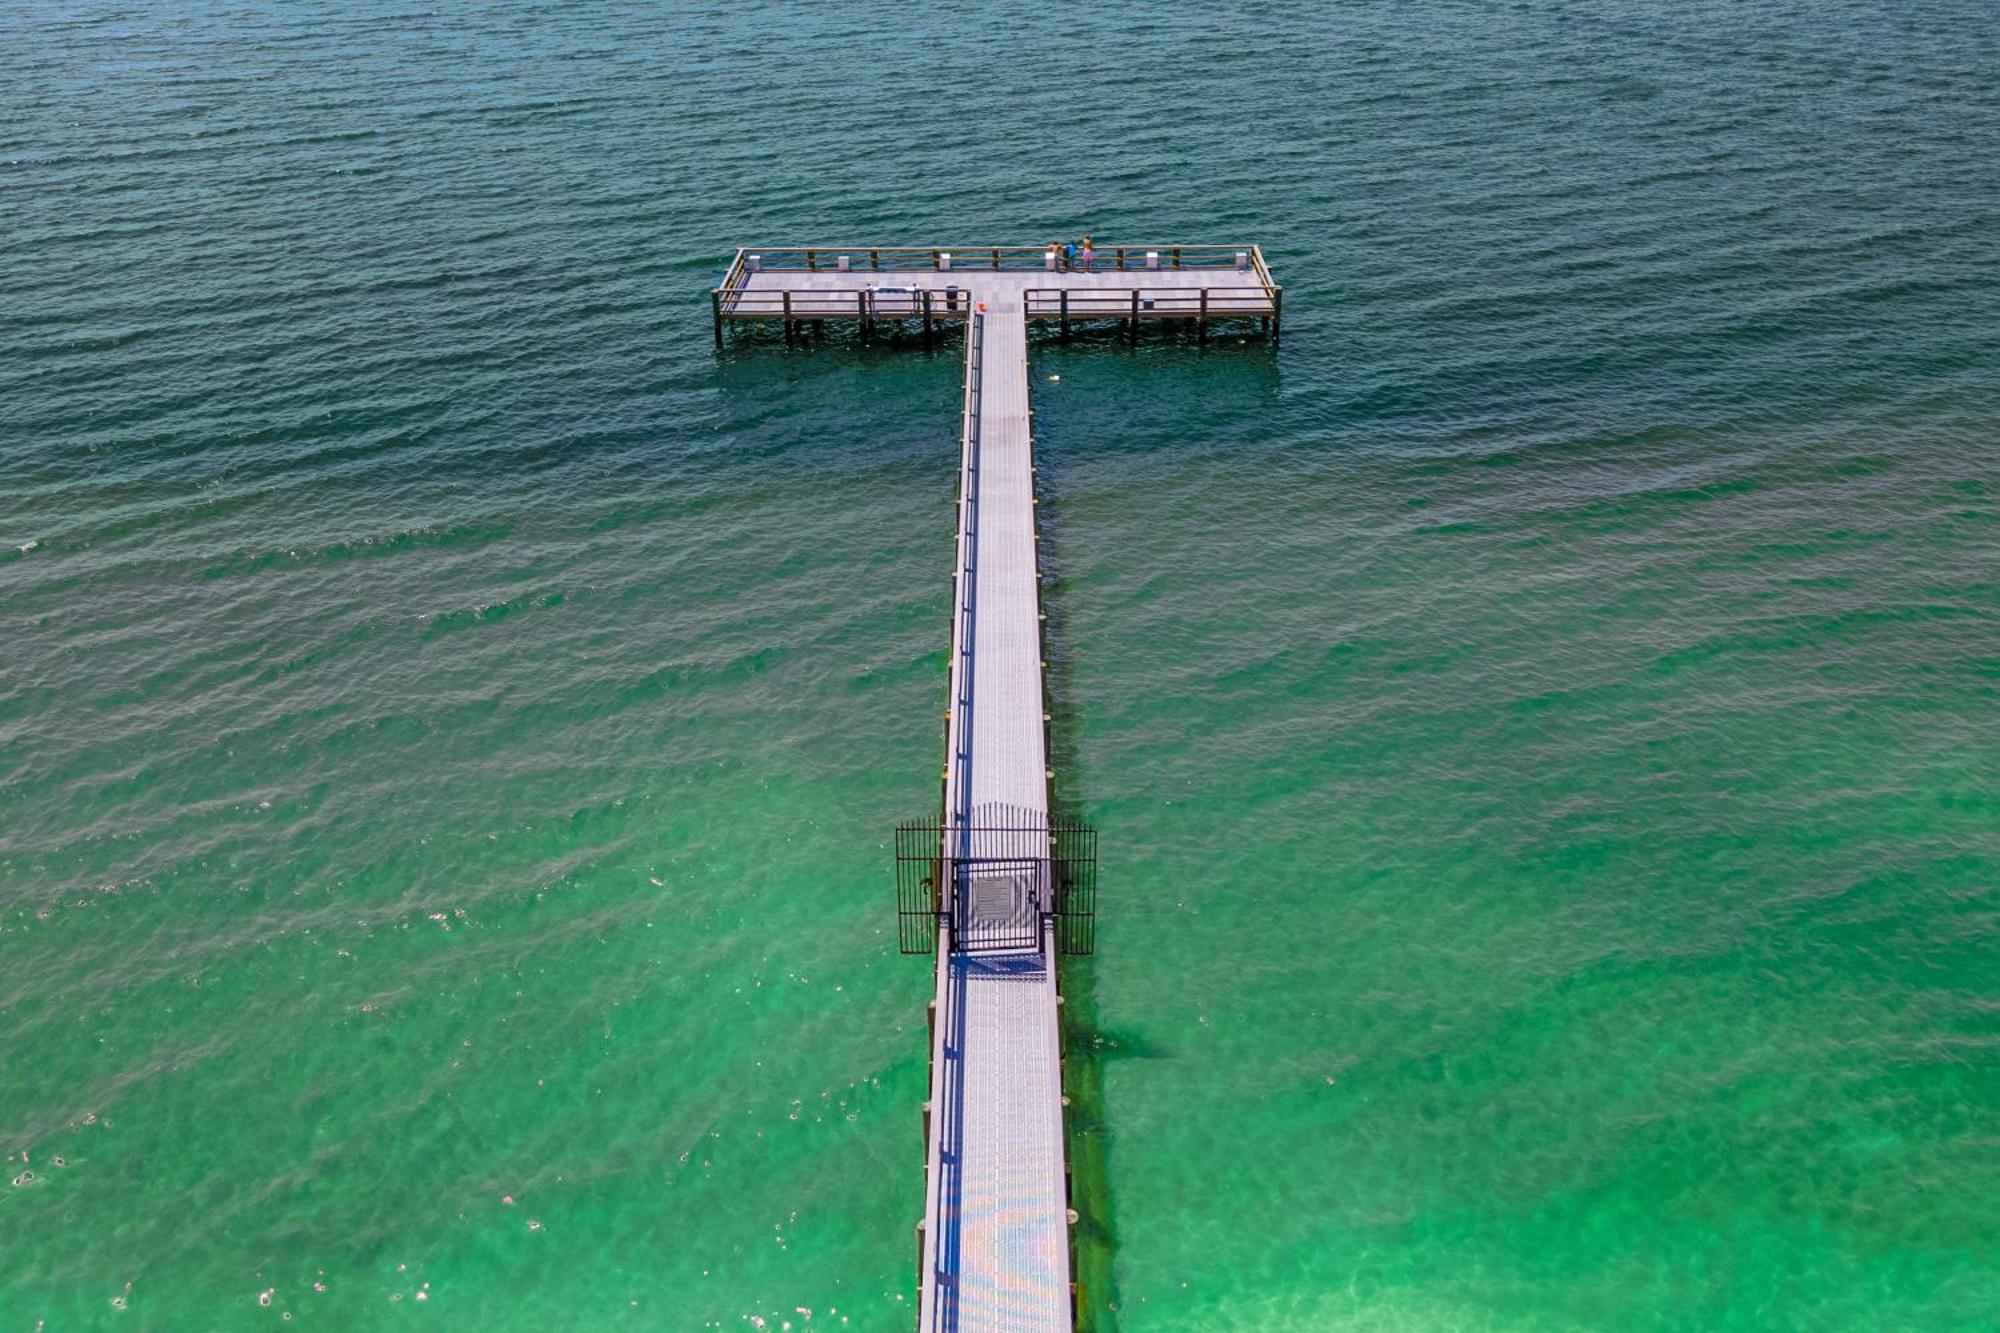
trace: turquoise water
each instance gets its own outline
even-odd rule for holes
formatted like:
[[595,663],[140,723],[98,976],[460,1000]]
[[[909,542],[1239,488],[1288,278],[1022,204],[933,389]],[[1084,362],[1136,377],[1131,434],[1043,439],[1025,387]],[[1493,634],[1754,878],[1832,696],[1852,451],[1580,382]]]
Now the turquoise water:
[[1291,11],[992,5],[941,15],[875,4],[732,11],[502,4],[305,9],[27,4],[0,27],[0,1154],[0,1323],[9,1328],[583,1328],[908,1328],[921,1188],[924,964],[894,955],[888,831],[936,800],[959,367],[957,348],[710,339],[705,289],[742,242],[1257,239],[1288,289],[1284,345],[1085,342],[1035,350],[1061,792],[1102,828],[1100,955],[1071,975],[1087,1304],[1097,1329],[1981,1329],[2000,1305],[1995,867],[2000,866],[1999,37],[1983,4],[1391,6]]

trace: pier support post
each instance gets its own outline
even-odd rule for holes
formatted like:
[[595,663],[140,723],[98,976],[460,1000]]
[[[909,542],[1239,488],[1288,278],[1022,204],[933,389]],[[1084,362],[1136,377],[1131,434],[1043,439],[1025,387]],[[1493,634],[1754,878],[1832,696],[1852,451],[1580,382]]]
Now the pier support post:
[[[1070,328],[1069,305],[1069,289],[1065,287],[1059,290],[1059,304],[1060,338],[1062,342],[1068,342],[1071,334]],[[718,322],[718,341],[720,336]]]
[[870,341],[872,330],[872,324],[867,291],[856,292],[857,306],[860,322],[860,338],[864,343]]
[[785,339],[789,343],[793,339],[795,332],[794,321],[792,315],[792,296],[790,290],[782,292],[782,308],[783,314],[782,321]]
[[1270,323],[1270,341],[1274,346],[1279,342],[1281,334],[1282,312],[1282,288],[1277,288],[1272,293],[1273,308]]
[[1138,341],[1140,297],[1138,289],[1134,288],[1130,295],[1130,312],[1128,320],[1128,341],[1134,344]]
[[1207,327],[1209,292],[1208,288],[1204,287],[1200,291],[1200,300],[1198,318],[1198,342],[1205,343],[1207,338]]
[[722,320],[722,298],[720,289],[712,289],[713,328],[715,345],[719,350],[723,343]]
[[933,293],[931,289],[924,288],[921,295],[923,336],[927,346],[931,343],[933,335]]

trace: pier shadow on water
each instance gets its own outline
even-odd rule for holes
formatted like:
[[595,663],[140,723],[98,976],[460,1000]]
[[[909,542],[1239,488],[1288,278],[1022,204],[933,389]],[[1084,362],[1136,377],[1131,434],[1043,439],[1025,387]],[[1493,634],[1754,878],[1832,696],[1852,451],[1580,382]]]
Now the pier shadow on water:
[[[1164,1054],[1138,1038],[1109,1029],[1101,1022],[1096,993],[1096,957],[1061,958],[1063,1088],[1066,1096],[1065,1125],[1072,1188],[1071,1205],[1076,1212],[1073,1279],[1077,1284],[1077,1328],[1080,1333],[1118,1333],[1120,1307],[1115,1263],[1118,1235],[1110,1184],[1114,1140],[1105,1103],[1104,1074],[1109,1062],[1125,1058],[1158,1058]],[[1048,755],[1055,776],[1051,797],[1051,816],[1085,818],[1087,807],[1078,783],[1078,723],[1070,677],[1072,640],[1061,597],[1059,540],[1051,522],[1052,505],[1040,506],[1044,648],[1048,663],[1045,680]],[[1037,476],[1038,498],[1049,498]]]

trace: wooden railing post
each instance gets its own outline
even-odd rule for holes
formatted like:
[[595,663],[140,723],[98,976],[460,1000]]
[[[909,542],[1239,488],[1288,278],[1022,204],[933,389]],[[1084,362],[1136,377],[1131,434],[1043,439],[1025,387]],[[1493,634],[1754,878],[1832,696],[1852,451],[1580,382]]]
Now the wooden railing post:
[[871,268],[879,271],[880,267],[880,254],[879,249],[871,249],[870,254]]
[[807,265],[809,271],[816,271],[816,251],[809,249],[806,251]]
[[991,265],[994,270],[999,270],[1001,266],[1001,261],[1000,250],[997,246],[991,249]]
[[1115,255],[1116,269],[1123,271],[1126,267],[1125,250],[1122,246],[1115,249]]
[[1172,249],[1173,265],[1174,269],[1180,269],[1183,267],[1182,254],[1182,247],[1176,246]]

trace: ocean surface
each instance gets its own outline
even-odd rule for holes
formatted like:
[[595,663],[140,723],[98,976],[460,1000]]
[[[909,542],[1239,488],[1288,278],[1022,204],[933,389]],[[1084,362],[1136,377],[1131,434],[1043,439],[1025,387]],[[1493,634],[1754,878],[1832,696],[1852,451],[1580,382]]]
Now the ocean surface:
[[0,1154],[0,1329],[906,1329],[912,1324],[929,967],[894,952],[891,827],[936,807],[960,349],[748,334],[713,349],[706,292],[737,244],[1256,240],[1287,289],[1284,342],[1088,339],[1034,349],[1061,797],[1102,830],[1099,955],[1069,975],[1085,1300],[1097,1330],[1991,1330],[2000,1277],[2000,21],[1991,3],[1037,5],[65,4],[0,10]]

